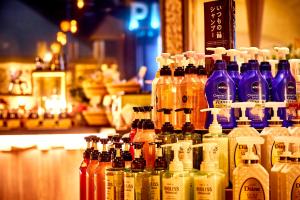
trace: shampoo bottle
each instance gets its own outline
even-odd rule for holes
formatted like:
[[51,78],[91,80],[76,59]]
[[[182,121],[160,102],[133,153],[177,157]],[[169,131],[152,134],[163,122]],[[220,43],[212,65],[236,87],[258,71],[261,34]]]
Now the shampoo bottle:
[[256,199],[269,200],[269,175],[267,171],[259,164],[259,158],[253,151],[253,144],[261,144],[265,141],[260,137],[236,137],[238,144],[243,145],[247,145],[247,152],[242,157],[243,162],[236,167],[233,172],[233,200],[238,200],[245,199],[249,200],[252,199]]
[[225,200],[225,175],[224,171],[218,168],[218,161],[215,156],[218,147],[216,143],[204,143],[202,144],[193,145],[193,147],[203,147],[203,160],[201,164],[200,172],[195,173],[193,178],[194,192],[194,199],[199,200],[197,199],[214,200]]
[[[226,53],[229,57],[230,55],[230,61],[227,66],[227,70],[228,74],[231,78],[234,81],[236,90],[236,94],[238,94],[238,89],[239,83],[241,79],[241,77],[239,73],[239,67],[236,61],[235,60],[235,56],[239,55],[240,52],[238,50],[234,49],[230,49],[226,51]],[[236,95],[236,101],[238,101],[238,95]]]
[[261,148],[262,157],[261,158],[261,163],[266,170],[270,173],[271,169],[275,163],[279,162],[279,157],[282,153],[284,150],[284,143],[279,143],[274,141],[274,137],[277,136],[288,136],[289,134],[288,130],[286,127],[282,127],[282,121],[277,115],[278,108],[283,108],[286,106],[285,102],[267,102],[264,106],[268,108],[273,108],[273,116],[269,122],[269,127],[265,127],[261,133],[261,135],[264,139],[265,141]]
[[209,111],[211,112],[213,116],[213,120],[209,127],[208,134],[203,135],[203,143],[217,143],[218,145],[217,157],[219,165],[219,168],[223,170],[224,171],[226,175],[225,180],[225,187],[229,186],[229,170],[228,143],[228,139],[227,135],[223,134],[222,131],[222,126],[218,123],[217,116],[221,110],[222,109],[216,108],[207,108],[209,109],[205,109],[201,110],[202,112]]
[[178,199],[185,200],[189,200],[190,198],[191,190],[190,192],[191,185],[190,176],[188,172],[184,170],[182,162],[178,159],[178,154],[180,150],[180,145],[181,147],[182,143],[173,143],[175,144],[170,144],[162,145],[162,147],[166,147],[171,146],[173,151],[174,151],[174,157],[173,161],[170,162],[169,168],[162,176],[162,198],[163,200]]
[[88,136],[84,138],[86,140],[87,144],[86,150],[84,151],[83,156],[83,160],[79,168],[80,182],[80,200],[86,200],[86,174],[87,168],[89,164],[90,160],[90,155],[92,150],[91,147],[91,138],[92,137]]
[[255,128],[263,128],[267,126],[267,117],[265,109],[264,110],[263,105],[268,99],[268,86],[266,80],[262,76],[259,70],[259,64],[255,57],[258,51],[258,49],[254,47],[250,47],[248,50],[251,56],[251,60],[249,60],[248,65],[248,70],[243,76],[240,82],[239,87],[239,98],[243,103],[248,101],[257,103],[256,107],[249,109],[247,109],[246,113],[248,117],[251,121],[251,125]]
[[293,139],[293,137],[287,136],[278,136],[274,137],[274,142],[279,143],[283,143],[284,145],[284,152],[280,155],[279,162],[275,163],[272,168],[270,174],[270,183],[271,199],[274,200],[279,200],[281,197],[282,190],[281,188],[280,173],[283,168],[290,163],[290,158],[292,154],[289,150],[289,144],[292,143]]
[[248,62],[249,56],[248,51],[242,50],[240,50],[240,58],[244,59],[243,60],[243,62],[240,67],[240,71],[241,79],[245,73],[248,69]]
[[268,92],[269,96],[268,101],[272,101],[272,86],[273,76],[271,70],[271,64],[267,61],[267,57],[270,53],[271,52],[267,49],[260,49],[258,53],[262,58],[262,60],[259,67],[262,77],[265,79],[268,85]]
[[[290,69],[290,65],[287,59],[286,60],[286,56],[289,52],[289,49],[284,47],[275,47],[275,49],[278,53],[279,60],[277,73],[272,83],[272,92],[273,100],[276,101],[282,102],[284,101],[288,103],[294,103],[296,100],[296,83],[295,79],[291,73]],[[291,125],[291,120],[296,117],[296,113],[291,112],[290,113],[288,109],[282,108],[278,110],[278,114],[283,121],[283,126],[287,127]]]
[[[235,85],[233,81],[229,76],[226,70],[226,63],[222,60],[222,56],[225,52],[225,50],[222,46],[218,48],[208,48],[206,49],[215,51],[214,60],[216,60],[214,66],[214,70],[212,74],[208,79],[206,83],[205,90],[206,97],[208,104],[209,108],[221,108],[222,110],[218,116],[218,120],[222,127],[226,129],[234,128],[235,124],[235,119],[233,109],[230,108],[231,103],[235,101]],[[208,113],[206,120],[206,128],[212,123],[213,117],[211,113]]]
[[[233,180],[233,172],[236,167],[241,163],[242,163],[242,156],[246,154],[247,149],[247,145],[244,145],[238,144],[236,138],[242,136],[247,136],[260,137],[260,135],[258,131],[252,127],[250,125],[250,121],[246,115],[246,109],[248,108],[252,108],[256,105],[255,104],[254,102],[236,102],[232,104],[233,109],[234,108],[240,108],[241,110],[241,116],[237,122],[237,127],[232,130],[228,135],[229,141],[229,156],[230,174],[229,172],[231,184]],[[260,145],[254,144],[253,149],[254,153],[259,157],[261,157],[261,150]]]

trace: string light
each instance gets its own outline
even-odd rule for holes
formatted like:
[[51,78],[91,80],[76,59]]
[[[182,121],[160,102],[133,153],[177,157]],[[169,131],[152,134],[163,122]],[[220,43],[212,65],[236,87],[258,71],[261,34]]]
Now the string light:
[[77,2],[77,6],[80,10],[81,9],[84,7],[84,0],[78,0]]

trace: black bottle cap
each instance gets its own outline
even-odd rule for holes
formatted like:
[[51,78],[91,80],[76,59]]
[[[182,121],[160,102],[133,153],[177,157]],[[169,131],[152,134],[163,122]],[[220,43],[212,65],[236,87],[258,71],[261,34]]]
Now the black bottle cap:
[[182,130],[179,130],[178,129],[174,130],[174,133],[177,134],[181,134],[182,132]]
[[148,130],[156,128],[154,126],[154,125],[153,121],[150,119],[146,119],[143,123],[142,128],[144,130]]
[[160,70],[160,76],[171,76],[172,73],[170,67],[168,66],[163,66]]
[[154,108],[151,106],[144,106],[143,109],[144,107],[144,112],[149,112]]
[[140,112],[140,111],[139,107],[133,107],[133,111],[136,112]]
[[164,123],[161,129],[162,133],[173,133],[174,131],[174,129],[173,125],[169,122],[165,122],[167,123]]
[[280,60],[278,64],[278,70],[286,70],[290,69],[290,65],[288,61],[286,60]]
[[177,67],[174,72],[174,76],[177,77],[184,76],[184,71],[183,67]]
[[28,117],[30,119],[38,119],[38,113],[34,112],[31,112]]
[[123,142],[128,144],[129,142],[130,144],[130,138],[128,137],[122,137]]
[[143,147],[144,142],[134,142],[133,145],[134,145],[134,149],[142,149]]
[[192,64],[188,64],[185,69],[185,74],[196,74],[196,67]]
[[271,71],[271,66],[269,62],[264,61],[260,63],[260,71]]
[[113,134],[112,140],[115,144],[116,143],[120,142],[121,136],[119,134],[115,134],[114,136]]
[[166,108],[161,108],[163,109],[158,109],[157,112],[163,112],[165,114],[171,114],[172,109]]
[[183,108],[184,113],[187,114],[191,114],[191,113],[193,109],[191,108]]
[[65,112],[61,113],[60,113],[58,117],[60,119],[64,119],[69,118],[69,114]]
[[200,75],[207,75],[207,72],[203,65],[199,65],[197,69],[197,74]]
[[[91,160],[98,160],[99,152],[96,148],[96,151],[94,148],[91,154]],[[100,138],[96,136],[92,136],[92,142],[94,143],[98,143],[100,139]]]
[[238,65],[236,61],[230,61],[228,65],[227,66],[227,70],[230,71],[238,71]]

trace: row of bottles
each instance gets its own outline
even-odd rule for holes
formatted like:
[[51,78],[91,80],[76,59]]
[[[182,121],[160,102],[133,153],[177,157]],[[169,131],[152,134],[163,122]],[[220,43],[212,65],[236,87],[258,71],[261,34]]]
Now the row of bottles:
[[[264,103],[270,101],[282,102],[284,101],[290,104],[289,109],[281,108],[277,111],[279,116],[283,121],[283,125],[287,127],[291,125],[291,121],[296,115],[293,105],[296,101],[296,82],[290,70],[290,64],[286,57],[289,53],[289,49],[284,47],[278,47],[274,48],[277,53],[278,61],[278,69],[275,77],[272,76],[271,69],[271,64],[266,60],[270,50],[263,49],[259,50],[257,47],[241,48],[241,50],[231,49],[227,50],[222,47],[215,48],[206,49],[215,53],[210,56],[190,51],[183,54],[176,55],[171,59],[169,53],[163,53],[157,58],[160,68],[155,79],[153,80],[152,89],[153,118],[156,129],[160,130],[163,123],[163,113],[157,112],[163,108],[169,108],[174,111],[183,108],[192,108],[193,112],[191,116],[191,121],[194,125],[196,130],[201,130],[208,127],[214,119],[210,111],[207,116],[199,111],[207,107],[212,108],[222,108],[218,116],[218,120],[223,129],[231,129],[235,127],[239,112],[230,107],[232,102],[255,102],[256,106],[252,108],[247,108],[246,113],[247,117],[251,120],[251,125],[255,128],[261,129],[268,126],[268,121],[271,116],[270,109],[264,108]],[[170,120],[173,124],[175,129],[180,129],[184,122],[183,112],[173,112]],[[205,66],[205,57],[211,57],[214,61],[214,68],[212,73],[207,80]],[[236,60],[237,55],[244,59],[244,63],[239,66]],[[231,58],[227,64],[223,59],[224,53]],[[261,57],[261,62],[258,61],[258,57]]]

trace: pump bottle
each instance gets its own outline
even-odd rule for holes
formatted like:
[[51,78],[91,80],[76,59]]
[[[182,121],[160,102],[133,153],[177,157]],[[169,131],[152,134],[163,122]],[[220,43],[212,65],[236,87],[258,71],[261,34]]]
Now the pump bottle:
[[242,157],[243,163],[241,163],[234,169],[233,174],[233,200],[249,199],[253,198],[256,199],[260,199],[269,200],[269,174],[258,162],[259,158],[253,151],[253,144],[261,144],[265,141],[260,137],[237,137],[236,139],[239,145],[247,145],[247,152]]
[[129,134],[125,134],[122,136],[122,140],[124,143],[124,147],[122,153],[122,157],[125,162],[125,168],[130,168],[132,160],[132,154],[129,152],[130,148],[130,139]]
[[[212,74],[208,79],[206,83],[205,89],[205,93],[209,108],[221,108],[222,110],[218,116],[218,120],[220,124],[221,124],[223,128],[228,129],[235,127],[235,119],[233,109],[230,108],[231,103],[235,101],[235,86],[233,80],[229,76],[226,70],[226,63],[222,60],[222,56],[225,52],[225,50],[222,46],[218,48],[207,48],[207,50],[212,50],[216,52],[213,56],[216,61],[214,65],[214,70]],[[206,129],[212,123],[213,117],[211,113],[208,113],[206,120]]]
[[[241,79],[241,77],[239,73],[239,67],[236,61],[235,60],[235,56],[238,56],[240,52],[238,50],[234,49],[230,49],[226,51],[226,53],[229,57],[230,55],[230,61],[227,66],[227,70],[228,74],[231,78],[234,81],[236,90],[236,94],[238,94],[238,89],[239,83]],[[236,95],[236,100],[234,101],[238,101],[238,95]]]
[[283,143],[284,145],[284,152],[281,154],[278,162],[274,164],[271,170],[270,175],[270,183],[271,199],[274,200],[279,200],[281,197],[282,190],[280,178],[280,173],[283,168],[290,163],[290,158],[292,154],[289,150],[289,144],[293,142],[294,137],[286,136],[275,136],[274,138],[274,142],[277,143]]
[[146,165],[146,161],[143,157],[142,151],[143,147],[143,143],[134,143],[135,151],[134,155],[135,157],[131,164],[131,168],[129,170],[125,170],[124,175],[124,200],[140,200],[142,199],[149,200],[151,196],[150,193],[150,172],[146,171],[145,169]]
[[[285,101],[288,103],[292,103],[296,101],[296,83],[295,79],[291,73],[290,69],[290,65],[287,59],[286,60],[286,56],[289,52],[289,49],[285,47],[276,47],[274,48],[278,53],[279,61],[278,66],[278,70],[276,75],[272,83],[272,92],[273,100],[281,102]],[[291,120],[295,117],[295,113],[291,112],[284,108],[282,108],[278,110],[278,114],[283,121],[283,126],[287,127],[291,125]]]
[[299,189],[300,179],[300,137],[295,137],[297,138],[293,138],[293,143],[297,146],[296,150],[292,155],[290,158],[290,163],[285,165],[281,171],[280,176],[280,184],[282,192],[281,193],[281,199],[299,199],[300,197]]
[[261,106],[268,100],[268,86],[266,80],[262,76],[259,70],[259,66],[258,61],[254,58],[259,50],[255,47],[247,48],[250,55],[251,55],[251,59],[248,63],[248,70],[243,76],[240,82],[239,87],[239,98],[243,103],[248,101],[257,103],[257,106],[251,109],[247,109],[246,113],[248,117],[251,121],[251,125],[255,128],[263,128],[267,126],[267,117],[265,109]]
[[208,134],[203,135],[203,143],[217,143],[218,145],[217,157],[219,162],[219,168],[223,170],[224,171],[226,175],[225,180],[225,186],[227,187],[229,184],[229,166],[228,157],[229,159],[228,152],[229,149],[228,144],[228,139],[227,135],[223,134],[222,131],[222,126],[218,123],[217,116],[221,110],[222,109],[216,108],[210,108],[201,110],[202,112],[209,111],[210,111],[213,116],[213,120],[209,127]]
[[261,149],[262,153],[261,162],[264,168],[270,173],[271,169],[275,163],[279,162],[279,157],[282,153],[284,150],[284,144],[275,142],[274,139],[275,136],[289,136],[288,129],[284,127],[282,127],[282,121],[277,115],[278,108],[283,108],[286,106],[285,102],[266,102],[265,107],[269,108],[273,108],[273,115],[274,115],[269,122],[269,127],[265,127],[261,133],[261,135],[264,139],[265,141],[263,145],[262,143]]
[[162,176],[162,199],[165,200],[175,199],[188,200],[190,199],[191,190],[191,183],[190,176],[188,172],[184,170],[182,162],[178,159],[180,148],[182,144],[183,143],[173,143],[175,144],[170,144],[162,145],[162,147],[167,147],[171,146],[173,151],[174,151],[174,158],[170,163],[169,168]]
[[[134,114],[134,118],[131,125],[130,138],[130,142],[133,142],[133,140],[137,132],[138,125],[139,119],[140,121],[141,116],[140,112],[139,107],[133,107]],[[130,146],[130,152],[132,155],[133,157],[134,151],[133,146]]]
[[87,168],[89,164],[90,160],[90,155],[92,150],[91,147],[91,136],[88,136],[83,139],[85,139],[87,143],[87,147],[83,154],[83,160],[79,168],[80,182],[80,200],[86,200],[86,181],[86,174]]
[[[170,54],[168,53],[163,53],[161,54],[162,58],[161,63],[162,68],[160,70],[160,76],[156,85],[156,106],[155,111],[156,111],[162,108],[172,108],[173,104],[172,87],[172,72],[169,66],[172,62],[169,58]],[[161,128],[163,121],[163,117],[162,113],[156,113],[156,129],[161,129]]]
[[137,132],[134,137],[132,141],[134,142],[135,141],[140,140],[141,136],[142,138],[143,128],[143,124],[146,119],[146,113],[148,112],[145,112],[144,107],[139,107],[140,115],[139,122],[138,120],[137,127]]
[[194,199],[199,199],[214,200],[218,199],[219,200],[225,200],[225,175],[224,171],[218,168],[218,161],[215,155],[218,147],[216,143],[204,143],[202,144],[193,145],[193,147],[203,147],[203,160],[201,164],[200,172],[195,173],[193,179],[194,191]]
[[102,151],[98,158],[99,162],[99,163],[96,169],[95,170],[94,176],[95,184],[95,199],[106,199],[105,194],[105,170],[111,167],[111,156],[107,148],[108,138],[100,138],[100,139],[102,146]]
[[[158,64],[159,68],[156,73],[155,77],[152,82],[151,100],[151,105],[154,108],[152,112],[153,122],[154,120],[155,127],[158,127],[158,123],[157,125],[158,119],[156,114],[157,104],[157,93],[156,95],[157,89],[157,84],[159,80],[160,76],[160,70],[162,67],[163,57],[161,55],[156,57],[156,63]],[[132,140],[131,142],[133,142]]]
[[97,143],[98,143],[100,138],[95,136],[93,137],[92,138],[92,146],[93,150],[91,154],[90,161],[90,162],[87,168],[86,175],[87,193],[87,200],[93,200],[95,199],[94,195],[95,191],[94,182],[94,175],[96,168],[98,165],[98,160],[99,152],[97,147]]
[[[248,62],[249,56],[248,52],[243,49],[241,51],[240,49],[240,54],[239,54],[242,59],[244,60],[242,64],[241,63],[240,71],[241,79],[247,71],[248,69]],[[238,94],[237,92],[237,96],[239,96]]]
[[260,51],[259,49],[258,56],[259,54],[262,58],[262,62],[261,60],[259,68],[262,76],[266,81],[268,85],[268,95],[269,93],[268,101],[272,101],[272,86],[273,76],[271,70],[271,65],[267,60],[267,56],[270,55],[270,50],[266,49],[261,49]]
[[[250,125],[250,121],[246,115],[246,109],[248,108],[252,108],[256,105],[255,104],[254,102],[236,102],[232,104],[232,107],[237,109],[240,108],[241,110],[241,116],[237,122],[237,127],[232,130],[228,135],[229,141],[229,157],[230,173],[229,173],[231,183],[233,180],[233,172],[236,167],[241,163],[242,163],[242,156],[246,154],[247,149],[247,145],[239,145],[236,140],[237,137],[243,136],[247,136],[260,137],[260,135],[258,131],[252,127]],[[260,157],[261,157],[261,149],[260,145],[254,144],[253,149],[254,153]]]

